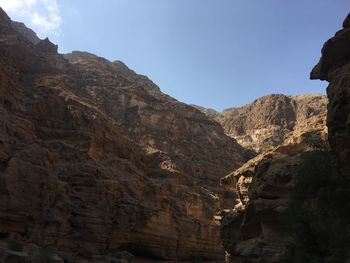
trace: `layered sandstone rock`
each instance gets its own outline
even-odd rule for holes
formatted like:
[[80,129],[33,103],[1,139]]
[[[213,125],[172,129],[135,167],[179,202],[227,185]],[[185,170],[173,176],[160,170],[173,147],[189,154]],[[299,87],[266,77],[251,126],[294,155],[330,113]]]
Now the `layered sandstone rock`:
[[136,74],[119,61],[111,62],[88,53],[76,52],[63,56],[57,53],[57,47],[47,39],[35,41],[34,35],[11,21],[0,8],[0,260],[7,262],[29,262],[48,257],[57,261],[77,262],[81,260],[118,262],[115,253],[125,250],[140,255],[168,259],[223,259],[223,251],[220,245],[218,223],[212,217],[219,210],[232,205],[232,192],[219,187],[220,178],[245,161],[244,150],[236,141],[226,136],[219,124],[208,119],[203,113],[164,94],[146,77]]
[[298,125],[313,116],[325,111],[327,106],[327,100],[326,96],[315,94],[309,94],[294,96],[288,96],[281,94],[274,94],[262,97],[256,100],[252,103],[239,108],[233,108],[227,109],[222,112],[216,112],[213,110],[196,106],[209,117],[219,122],[224,129],[225,133],[235,139],[243,146],[259,153],[272,149],[280,145],[284,140],[286,135],[298,127]]
[[324,45],[322,49],[322,57],[311,73],[311,79],[317,79],[326,80],[330,83],[327,89],[327,93],[329,100],[327,124],[329,128],[329,139],[332,150],[337,159],[339,172],[344,176],[348,178],[350,177],[350,107],[350,28],[349,24],[350,16],[348,16],[343,23],[343,29],[337,32],[334,37],[328,40]]
[[228,254],[228,262],[267,262],[276,263],[280,262],[286,251],[285,244],[290,236],[290,224],[287,211],[290,203],[290,196],[298,176],[302,176],[298,168],[304,161],[304,153],[314,151],[324,151],[328,150],[327,135],[327,129],[325,124],[326,112],[310,118],[288,135],[282,145],[275,149],[259,155],[222,179],[222,185],[229,189],[237,191],[238,197],[233,209],[223,211],[220,216],[222,216],[222,226],[221,233],[224,247]]

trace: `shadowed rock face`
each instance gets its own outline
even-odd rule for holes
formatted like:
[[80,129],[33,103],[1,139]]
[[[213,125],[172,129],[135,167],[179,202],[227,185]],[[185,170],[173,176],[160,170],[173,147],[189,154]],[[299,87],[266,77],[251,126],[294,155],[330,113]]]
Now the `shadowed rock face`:
[[315,94],[309,94],[294,96],[288,96],[281,94],[274,94],[262,97],[256,100],[252,103],[239,108],[233,108],[227,109],[222,112],[218,112],[196,106],[209,117],[219,122],[224,129],[225,133],[231,137],[236,139],[242,146],[260,153],[274,148],[280,145],[284,140],[287,134],[294,130],[301,123],[313,116],[326,111],[327,104],[327,100],[326,96]]
[[[350,101],[350,46],[349,15],[343,23],[343,29],[336,33],[334,37],[326,42],[322,50],[322,57],[311,73],[311,78],[330,81],[327,91],[329,101],[327,117],[328,135],[325,126],[325,114],[317,115],[309,119],[287,136],[283,144],[274,150],[257,156],[232,173],[222,179],[222,185],[231,189],[236,189],[238,197],[235,209],[222,211],[222,234],[223,244],[228,253],[228,260],[232,262],[281,262],[282,258],[288,259],[284,262],[305,262],[314,260],[322,262],[345,262],[349,257],[347,245],[349,237],[341,234],[342,229],[347,229],[350,224],[346,215],[342,215],[343,211],[347,211],[348,189],[346,181],[340,179],[339,172],[346,178],[350,173],[349,159],[350,139],[349,127]],[[327,155],[327,137],[338,167],[336,174],[333,170],[333,164],[331,158],[321,158]],[[291,221],[288,211],[295,203],[300,207],[292,207],[297,227]],[[332,232],[328,223],[332,221],[337,232]],[[323,171],[314,165],[329,168]],[[333,220],[338,217],[342,218],[334,224]],[[316,243],[315,236],[323,237]],[[333,244],[339,244],[336,248],[332,248]],[[306,168],[302,173],[299,167]],[[292,234],[291,230],[301,232]],[[341,201],[341,206],[334,205]],[[327,162],[323,165],[320,160]],[[284,244],[289,244],[288,249]],[[315,247],[310,248],[310,244]],[[324,194],[328,191],[329,195]]]
[[298,168],[304,161],[304,153],[315,151],[327,151],[328,147],[327,138],[327,129],[325,124],[326,114],[323,113],[312,117],[303,123],[298,128],[288,135],[282,145],[275,149],[257,156],[232,173],[224,177],[221,182],[224,187],[237,191],[237,196],[236,204],[233,209],[221,211],[222,225],[221,234],[223,245],[228,254],[227,261],[234,263],[239,262],[250,263],[257,262],[276,263],[280,262],[286,251],[285,244],[291,236],[290,229],[290,220],[287,212],[289,207],[292,192],[298,176],[302,176]]
[[332,150],[337,160],[338,168],[342,175],[349,178],[350,172],[350,99],[350,23],[349,25],[350,15],[344,20],[343,29],[337,32],[334,37],[328,40],[324,45],[322,49],[322,57],[311,73],[311,78],[314,79],[326,80],[330,83],[327,89],[327,94],[329,99],[327,123],[329,130],[329,139]]
[[226,136],[219,124],[207,118],[203,113],[164,94],[148,78],[136,74],[119,61],[111,62],[88,53],[76,52],[62,56],[48,39],[35,41],[32,34],[16,27],[0,8],[0,225],[0,259],[6,262],[16,257],[17,262],[25,260],[34,260],[50,247],[51,256],[75,262],[83,258],[100,259],[114,250],[127,250],[133,253],[167,259],[187,259],[198,257],[209,259],[222,259],[223,253],[219,238],[219,224],[212,219],[216,211],[232,205],[232,191],[222,189],[219,185],[219,178],[236,168],[244,162],[243,149],[235,140]]

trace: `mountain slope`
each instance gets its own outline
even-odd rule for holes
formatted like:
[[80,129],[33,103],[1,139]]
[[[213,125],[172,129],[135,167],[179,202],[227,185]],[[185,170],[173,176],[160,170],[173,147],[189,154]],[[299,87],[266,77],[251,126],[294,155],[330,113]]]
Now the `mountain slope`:
[[311,72],[311,78],[330,81],[327,91],[329,101],[327,115],[323,113],[309,118],[303,125],[299,125],[287,138],[282,145],[271,151],[259,155],[232,173],[223,178],[222,183],[225,187],[238,190],[238,198],[234,209],[222,211],[222,234],[223,244],[229,255],[228,262],[278,262],[289,263],[312,262],[332,263],[349,262],[350,258],[349,251],[350,238],[348,230],[350,225],[349,209],[350,189],[349,175],[350,147],[349,123],[350,109],[350,84],[350,14],[343,23],[343,28],[324,44],[320,61]]
[[[222,212],[222,225],[221,234],[224,247],[229,256],[228,262],[244,262],[248,263],[259,262],[280,263],[288,250],[288,243],[293,235],[292,229],[293,221],[298,215],[296,211],[291,214],[293,199],[295,194],[300,188],[311,189],[313,185],[322,184],[324,178],[317,180],[316,176],[321,172],[324,166],[328,166],[320,156],[327,155],[328,147],[326,121],[326,114],[322,113],[312,117],[306,121],[297,129],[289,134],[281,146],[257,156],[232,173],[222,179],[223,186],[229,189],[235,189],[238,195],[235,206]],[[303,206],[307,207],[312,200],[310,195],[303,202]],[[312,182],[305,179],[311,176],[310,168],[315,175]],[[301,206],[296,208],[300,210],[305,208]],[[311,163],[311,158],[316,160]],[[303,180],[303,185],[298,184]],[[317,164],[317,168],[311,166]],[[312,185],[304,185],[308,182]],[[303,231],[302,228],[295,231]]]
[[327,100],[326,96],[315,94],[309,94],[294,96],[288,96],[281,94],[272,94],[260,98],[251,103],[239,108],[233,108],[227,109],[222,112],[214,112],[208,109],[198,108],[211,118],[219,122],[224,129],[225,133],[238,141],[242,146],[260,153],[278,146],[284,141],[286,135],[295,129],[301,123],[313,116],[326,111],[327,104]]
[[198,257],[206,259],[222,259],[224,255],[219,238],[219,225],[213,219],[214,214],[228,205],[232,192],[221,188],[219,183],[221,177],[245,162],[244,149],[233,139],[226,136],[219,124],[209,119],[199,111],[164,94],[148,78],[136,74],[119,61],[112,62],[84,52],[75,52],[63,56],[57,53],[57,47],[47,39],[36,41],[32,32],[11,21],[0,8],[0,200],[0,257],[2,261],[20,262],[25,260],[32,262],[43,256],[71,262],[107,260],[118,251],[126,250],[137,255],[169,259],[188,259]]

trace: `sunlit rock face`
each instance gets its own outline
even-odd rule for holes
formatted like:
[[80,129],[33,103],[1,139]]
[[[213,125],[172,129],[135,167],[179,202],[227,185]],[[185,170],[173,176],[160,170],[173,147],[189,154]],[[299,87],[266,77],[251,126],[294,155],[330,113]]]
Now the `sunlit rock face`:
[[197,258],[218,260],[225,256],[220,244],[218,222],[212,219],[216,212],[232,205],[234,192],[219,187],[220,178],[245,162],[244,149],[233,139],[225,135],[223,129],[218,123],[207,118],[203,113],[164,94],[147,77],[136,74],[119,61],[112,62],[84,52],[75,52],[63,56],[57,53],[57,47],[47,39],[39,40],[32,31],[28,31],[22,24],[13,23],[0,8],[0,225],[0,261],[11,262],[33,262],[42,256],[53,258],[57,261],[77,262],[81,260],[101,260],[106,263],[114,252],[123,250],[139,255],[167,259],[186,259]]
[[341,174],[346,177],[350,177],[350,92],[350,16],[348,16],[343,23],[343,29],[337,32],[334,37],[328,40],[324,45],[322,49],[322,57],[311,73],[311,78],[314,79],[326,80],[330,83],[327,89],[327,94],[329,99],[327,123],[329,130],[329,139],[332,150],[337,160],[338,169]]
[[216,112],[212,110],[203,108],[196,106],[209,117],[220,123],[224,129],[225,133],[231,137],[236,139],[241,145],[258,153],[273,149],[281,144],[284,140],[287,134],[292,131],[309,118],[325,111],[327,106],[327,100],[326,96],[315,94],[309,94],[294,96],[288,96],[281,94],[272,94],[260,98],[251,103],[239,108],[233,108],[227,109],[222,112]]
[[326,120],[326,113],[321,113],[310,118],[302,123],[291,133],[287,135],[283,143],[278,147],[257,156],[232,173],[222,178],[221,184],[228,189],[236,190],[237,196],[235,205],[230,209],[221,212],[222,224],[221,234],[223,245],[227,253],[227,261],[232,263],[239,262],[249,263],[258,262],[277,263],[281,261],[286,252],[286,244],[291,235],[290,230],[290,222],[288,210],[295,183],[299,176],[304,176],[300,173],[299,166],[305,162],[305,153],[317,151],[328,151]]

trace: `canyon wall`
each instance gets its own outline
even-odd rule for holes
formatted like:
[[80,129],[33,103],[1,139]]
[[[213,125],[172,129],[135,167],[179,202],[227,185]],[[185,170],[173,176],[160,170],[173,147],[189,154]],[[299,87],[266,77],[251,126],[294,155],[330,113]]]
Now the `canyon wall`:
[[220,261],[225,256],[219,240],[219,223],[212,218],[216,212],[232,205],[233,192],[220,187],[220,178],[246,161],[245,150],[233,139],[225,135],[221,126],[208,118],[201,112],[166,95],[148,78],[137,74],[118,61],[112,62],[88,53],[79,52],[63,55],[57,54],[57,47],[47,39],[41,40],[21,23],[12,22],[2,9],[0,11],[0,262],[37,262],[41,258],[65,262],[78,262],[82,260],[115,262],[112,256],[125,251],[138,255],[164,259],[179,260],[197,258]]
[[322,57],[311,73],[311,78],[330,81],[327,91],[329,101],[327,115],[320,113],[304,121],[285,138],[283,144],[274,149],[259,155],[222,179],[222,186],[237,191],[236,206],[221,212],[222,229],[221,233],[224,247],[227,252],[227,261],[237,263],[263,262],[272,263],[305,263],[309,262],[332,263],[348,262],[350,258],[349,251],[350,238],[348,230],[350,225],[349,208],[350,190],[350,153],[350,120],[350,85],[350,18],[348,15],[343,24],[343,29],[336,33],[334,37],[327,41],[322,50]]
[[350,176],[350,102],[350,30],[349,15],[343,23],[343,29],[337,32],[334,37],[328,40],[324,45],[322,49],[322,57],[311,73],[311,78],[314,79],[326,80],[330,83],[327,89],[327,93],[329,100],[327,124],[329,128],[329,140],[333,153],[336,157],[338,170],[343,176],[349,178]]
[[312,153],[327,151],[328,147],[327,138],[327,130],[325,124],[325,112],[311,118],[293,132],[289,134],[280,146],[257,156],[232,173],[222,178],[222,185],[228,189],[237,190],[236,205],[231,209],[221,211],[222,221],[221,233],[224,247],[228,254],[227,262],[267,262],[275,263],[280,262],[286,252],[285,242],[290,236],[289,208],[296,183],[303,176],[300,167],[304,167],[308,155]]
[[[349,89],[350,78],[349,17],[345,20],[343,29],[324,45],[320,62],[312,72],[311,77],[330,81],[327,91],[329,100],[327,122],[329,134],[325,126],[327,97],[319,95],[288,96],[277,94],[266,96],[240,108],[228,109],[221,113],[208,109],[186,105],[165,94],[147,77],[137,74],[120,61],[110,61],[86,52],[75,51],[64,55],[59,54],[56,46],[47,39],[41,40],[23,24],[12,21],[0,7],[0,262],[124,262],[121,258],[130,260],[131,254],[157,259],[174,260],[222,260],[226,251],[228,261],[236,263],[265,262],[271,263],[320,262],[334,263],[346,261],[349,239],[347,235],[349,194],[347,180],[350,176],[349,156],[350,152]],[[329,150],[336,161],[335,169]]]
[[249,104],[236,108],[232,108],[226,109],[222,112],[218,112],[200,107],[196,106],[210,118],[220,123],[224,129],[225,133],[229,136],[236,139],[243,147],[250,149],[258,153],[261,153],[272,149],[280,145],[284,140],[287,134],[291,132],[309,118],[318,114],[326,111],[327,105],[327,100],[326,96],[315,94],[309,94],[294,96],[288,96],[281,94],[272,94],[260,98]]

